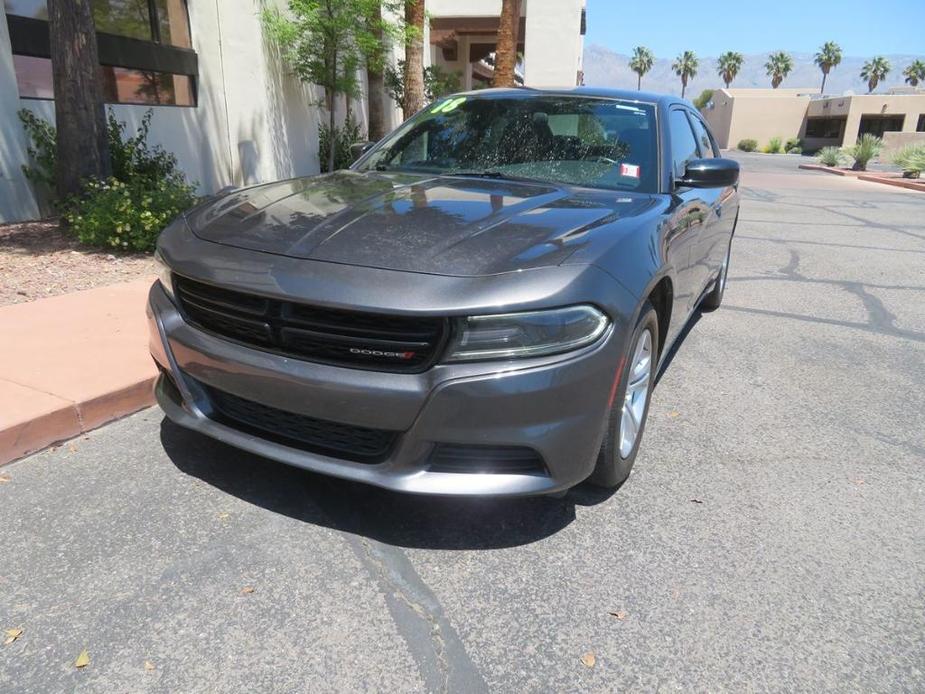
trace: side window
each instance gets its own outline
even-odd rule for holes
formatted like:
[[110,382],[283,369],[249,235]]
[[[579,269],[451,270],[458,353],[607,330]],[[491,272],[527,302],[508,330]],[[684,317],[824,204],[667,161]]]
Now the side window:
[[700,154],[701,158],[713,158],[718,155],[714,150],[711,138],[705,126],[699,117],[691,115],[690,118],[693,129],[699,144]]
[[671,145],[673,173],[676,179],[684,176],[688,161],[698,158],[698,147],[688,119],[683,110],[676,109],[669,112],[669,126]]

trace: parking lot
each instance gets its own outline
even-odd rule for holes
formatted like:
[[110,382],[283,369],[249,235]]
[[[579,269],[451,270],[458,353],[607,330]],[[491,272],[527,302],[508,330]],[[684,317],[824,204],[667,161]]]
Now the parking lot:
[[[0,486],[0,629],[23,628],[17,641],[0,647],[0,692],[81,691],[649,691],[922,691],[925,670],[925,195],[797,169],[798,156],[743,155],[742,204],[724,307],[695,318],[654,392],[643,448],[630,480],[614,495],[579,486],[562,499],[454,500],[404,496],[320,477],[248,455],[175,427],[152,408],[0,470],[9,480]],[[73,660],[86,648],[91,663],[78,671]]]

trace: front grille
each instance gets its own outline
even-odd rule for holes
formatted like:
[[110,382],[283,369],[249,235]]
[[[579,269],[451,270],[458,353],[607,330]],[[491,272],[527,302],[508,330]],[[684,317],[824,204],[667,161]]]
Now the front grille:
[[287,301],[282,301],[212,286],[175,276],[176,295],[187,320],[202,329],[251,346],[311,361],[388,371],[423,371],[435,362],[447,336],[447,320],[437,317],[411,317],[375,314],[323,308]]
[[517,474],[547,475],[547,471],[542,457],[532,448],[517,446],[495,446],[452,444],[436,444],[429,458],[429,469],[435,472]]
[[387,457],[397,437],[399,432],[360,427],[314,418],[264,405],[215,388],[191,379],[205,392],[213,408],[210,417],[235,428],[287,446],[334,457],[366,463],[376,463]]

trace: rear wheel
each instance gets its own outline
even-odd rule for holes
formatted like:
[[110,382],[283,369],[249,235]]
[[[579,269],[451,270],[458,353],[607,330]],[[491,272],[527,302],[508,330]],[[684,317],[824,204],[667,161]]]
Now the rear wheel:
[[648,411],[649,402],[655,379],[659,342],[657,314],[651,305],[646,301],[630,342],[630,349],[624,362],[617,391],[611,406],[606,433],[595,468],[588,480],[591,484],[609,488],[616,488],[626,480],[630,473],[641,442]]

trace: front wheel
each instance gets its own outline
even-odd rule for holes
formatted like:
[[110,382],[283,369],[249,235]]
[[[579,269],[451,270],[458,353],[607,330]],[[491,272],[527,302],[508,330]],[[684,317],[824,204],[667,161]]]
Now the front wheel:
[[713,288],[703,299],[701,303],[701,308],[705,310],[710,311],[718,309],[722,302],[726,285],[729,265],[731,254],[731,239],[727,252]]
[[626,480],[630,473],[641,442],[647,416],[650,398],[656,373],[659,340],[657,315],[650,303],[646,302],[634,330],[630,345],[630,350],[622,364],[619,384],[612,404],[604,439],[595,468],[588,480],[592,484],[603,487],[616,488]]

